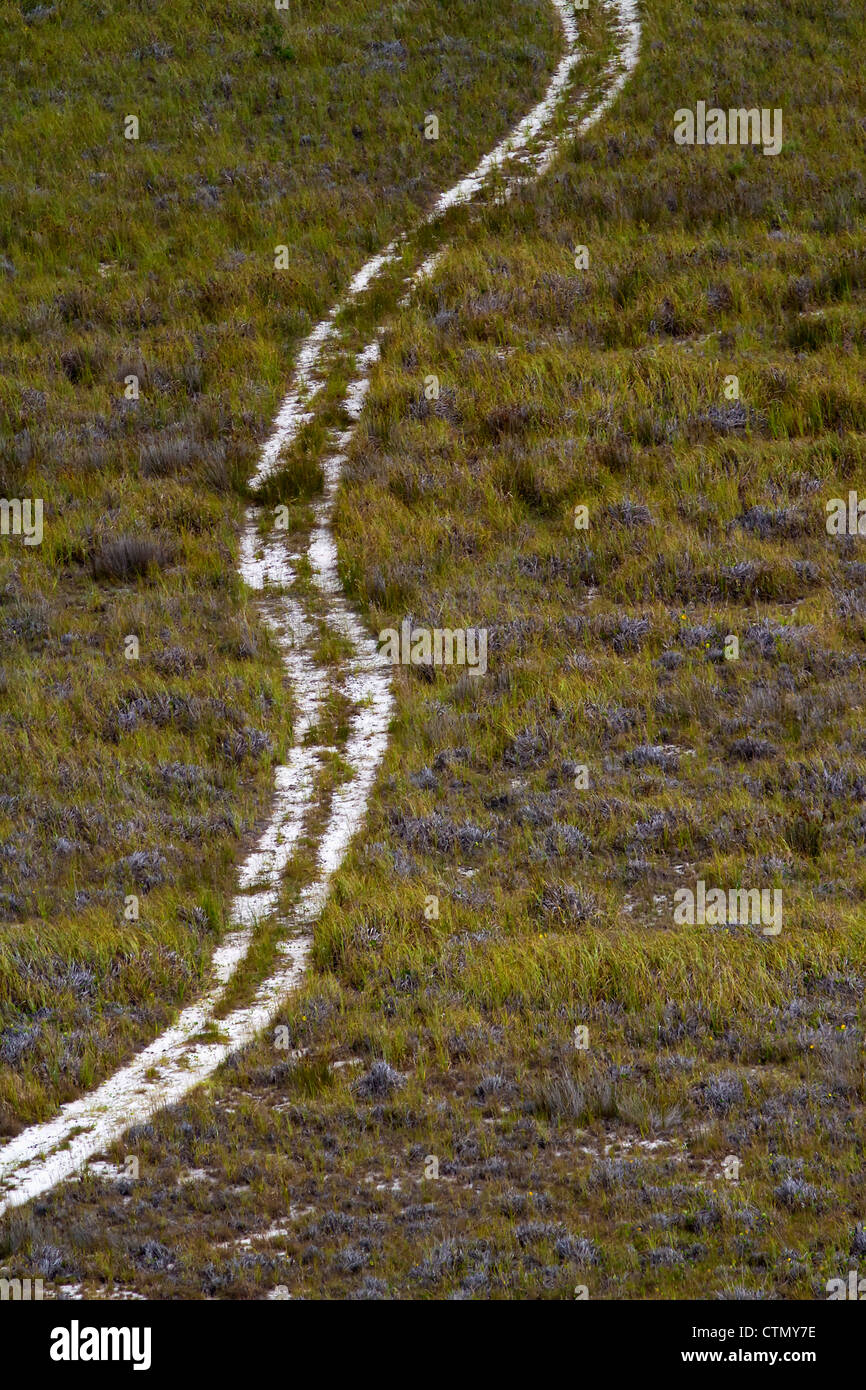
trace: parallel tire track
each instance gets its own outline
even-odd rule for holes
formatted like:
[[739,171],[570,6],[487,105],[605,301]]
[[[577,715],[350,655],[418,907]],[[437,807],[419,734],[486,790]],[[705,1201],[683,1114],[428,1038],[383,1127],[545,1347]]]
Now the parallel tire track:
[[[375,643],[351,609],[341,589],[332,525],[333,505],[345,457],[379,353],[378,338],[355,357],[355,375],[342,400],[349,426],[333,438],[324,466],[324,483],[306,553],[328,625],[346,638],[352,652],[340,676],[354,710],[348,741],[340,753],[355,775],[335,791],[317,850],[317,873],[301,891],[284,927],[295,933],[278,942],[279,965],[258,987],[251,1002],[216,1017],[228,985],[249,951],[256,923],[275,915],[283,876],[315,799],[314,780],[323,746],[310,742],[327,689],[327,673],[311,659],[314,620],[289,593],[299,556],[291,556],[281,533],[258,534],[256,508],[250,508],[241,540],[240,575],[258,595],[263,617],[274,632],[294,692],[297,710],[293,745],[285,764],[276,769],[274,807],[266,830],[241,868],[230,933],[213,954],[211,988],[129,1063],[88,1094],[63,1106],[54,1120],[28,1128],[0,1149],[0,1214],[30,1200],[81,1171],[93,1157],[159,1108],[175,1103],[268,1025],[281,1001],[298,983],[309,955],[314,924],[326,900],[329,885],[364,814],[386,746],[392,702],[388,672]],[[640,36],[636,0],[607,0],[619,46],[604,76],[603,97],[582,117],[578,110],[551,139],[541,138],[565,96],[580,56],[576,19],[568,0],[552,0],[562,24],[566,47],[543,99],[468,176],[441,195],[421,226],[433,224],[449,209],[472,201],[495,172],[505,173],[504,197],[518,179],[537,178],[550,167],[562,143],[595,123],[613,102],[637,64]],[[340,312],[361,297],[384,269],[401,258],[417,228],[393,241],[354,276],[343,299],[300,345],[292,384],[280,408],[250,484],[256,488],[275,471],[281,454],[312,414],[310,406],[328,378],[322,367],[327,349],[338,350]],[[405,302],[414,287],[434,269],[441,251],[427,259],[406,282]],[[202,1040],[202,1031],[215,1023],[220,1040]]]

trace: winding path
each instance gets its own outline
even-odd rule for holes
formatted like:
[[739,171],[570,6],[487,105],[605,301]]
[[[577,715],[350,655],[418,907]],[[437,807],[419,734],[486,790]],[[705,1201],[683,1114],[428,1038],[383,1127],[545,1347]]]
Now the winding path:
[[[379,352],[378,337],[355,357],[353,379],[342,400],[347,427],[332,438],[324,467],[324,485],[306,550],[293,554],[282,532],[259,533],[256,508],[249,509],[241,540],[239,573],[258,595],[262,614],[279,644],[296,703],[294,743],[285,763],[276,769],[274,806],[267,828],[240,870],[239,891],[232,908],[232,929],[213,955],[211,988],[135,1058],[90,1093],[63,1106],[53,1120],[26,1129],[0,1149],[0,1214],[32,1199],[82,1170],[89,1160],[159,1108],[175,1103],[271,1022],[280,1003],[301,978],[311,946],[313,926],[350,841],[362,819],[386,745],[392,705],[388,667],[341,591],[331,519],[341,470]],[[327,350],[339,354],[339,316],[348,305],[360,298],[386,267],[400,259],[421,227],[435,223],[448,209],[472,201],[496,170],[504,174],[503,196],[517,183],[545,173],[563,141],[590,127],[610,107],[637,64],[640,38],[637,0],[607,0],[618,45],[604,77],[602,96],[586,114],[578,111],[547,139],[543,136],[566,95],[580,54],[573,4],[552,0],[562,25],[566,47],[543,99],[468,176],[441,195],[420,225],[391,243],[354,276],[342,301],[304,340],[297,355],[293,384],[281,406],[250,485],[257,487],[275,471],[281,454],[312,414],[310,406],[328,378],[323,366]],[[328,672],[311,657],[317,621],[290,592],[299,560],[307,558],[318,597],[316,617],[345,638],[352,652],[340,671],[340,688],[354,709],[347,743],[338,751],[355,775],[335,790],[317,849],[317,872],[301,892],[284,925],[291,933],[278,942],[278,965],[257,988],[251,1002],[217,1016],[228,986],[251,947],[255,924],[276,913],[283,876],[314,801],[316,772],[326,748],[314,740],[320,712],[328,687]],[[441,251],[430,257],[407,280],[403,304],[416,285],[433,271]]]

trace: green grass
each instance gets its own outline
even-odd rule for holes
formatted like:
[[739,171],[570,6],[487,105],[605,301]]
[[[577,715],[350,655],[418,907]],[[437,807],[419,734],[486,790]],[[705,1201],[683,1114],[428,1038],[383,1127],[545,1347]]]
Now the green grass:
[[[644,0],[641,64],[611,113],[569,148],[544,180],[453,224],[454,244],[431,282],[397,315],[387,294],[357,310],[357,339],[383,316],[389,328],[337,504],[341,575],[373,632],[401,624],[488,627],[487,676],[395,667],[396,720],[374,801],[315,930],[313,967],[278,1017],[297,1059],[266,1035],[211,1083],[116,1151],[140,1157],[142,1178],[122,1192],[93,1181],[6,1221],[8,1262],[23,1271],[44,1242],[61,1245],[67,1274],[96,1289],[130,1285],[153,1297],[257,1298],[284,1284],[294,1297],[571,1298],[580,1284],[595,1298],[826,1297],[826,1282],[862,1262],[863,1031],[866,750],[862,726],[866,561],[862,540],[827,536],[824,502],[858,486],[864,463],[864,203],[860,68],[865,22],[852,2],[832,5]],[[783,153],[673,145],[673,112],[700,99],[784,109]],[[785,924],[776,938],[746,926],[677,926],[673,893],[702,878],[710,885],[782,888]],[[591,90],[611,39],[598,11],[587,15],[585,87]],[[336,387],[279,486],[319,460]],[[431,371],[447,391],[447,409],[423,415],[413,408]],[[743,417],[726,416],[725,377],[738,376]],[[237,1243],[275,1223],[288,1233],[262,1245]],[[574,270],[574,244],[590,247],[589,270]],[[148,1240],[166,1249],[157,1267],[140,1252]],[[589,531],[574,529],[574,506],[589,507]],[[739,659],[723,656],[728,634],[739,637]],[[374,1084],[381,1058],[399,1073]],[[326,633],[322,657],[341,659]]]
[[[0,716],[4,767],[0,817],[0,1038],[0,1133],[12,1133],[109,1072],[202,988],[215,938],[224,925],[239,862],[265,817],[272,792],[272,766],[291,742],[292,702],[279,657],[236,573],[236,533],[256,455],[290,377],[295,344],[340,294],[351,273],[507,129],[545,85],[558,39],[547,4],[454,3],[377,7],[355,0],[329,12],[298,0],[284,13],[265,3],[140,5],[117,12],[80,0],[40,16],[12,8],[0,40],[0,376],[0,494],[44,499],[44,541],[32,548],[13,535],[0,539]],[[423,140],[423,120],[429,110],[440,114],[440,141]],[[322,479],[313,454],[301,497],[314,495]],[[335,639],[323,633],[321,660],[339,660]],[[123,138],[127,114],[139,115],[139,141]],[[153,858],[136,879],[128,860],[141,852]],[[275,271],[276,246],[290,247],[288,269]],[[219,904],[218,919],[200,917],[205,895]],[[139,897],[138,921],[123,916],[131,893]],[[128,636],[138,637],[139,659],[126,660]],[[139,398],[126,398],[134,375]]]

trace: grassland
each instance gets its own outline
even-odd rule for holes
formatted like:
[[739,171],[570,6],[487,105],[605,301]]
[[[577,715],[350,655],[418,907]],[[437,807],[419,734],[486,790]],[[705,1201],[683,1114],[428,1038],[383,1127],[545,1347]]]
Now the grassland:
[[[9,1269],[44,1268],[93,1292],[131,1286],[152,1297],[531,1298],[710,1298],[819,1298],[866,1255],[863,1208],[866,750],[861,713],[866,645],[866,559],[862,539],[827,536],[824,503],[862,484],[866,419],[862,15],[854,4],[644,2],[641,66],[605,121],[567,148],[549,176],[473,221],[408,309],[391,316],[370,398],[354,441],[336,518],[344,582],[374,632],[401,624],[488,628],[488,674],[395,668],[396,717],[377,797],[316,929],[314,967],[279,1017],[290,1052],[266,1036],[191,1100],[129,1136],[112,1157],[139,1159],[137,1181],[89,1177],[5,1221]],[[783,109],[784,151],[674,146],[673,111],[702,101]],[[674,924],[673,893],[696,882],[782,889],[784,929]],[[258,683],[274,697],[256,723],[277,747],[287,706],[275,666],[261,656],[236,689],[242,703]],[[280,485],[301,495],[325,433],[312,427]],[[586,84],[590,88],[609,39],[599,14],[588,16]],[[437,409],[421,405],[429,372],[443,383]],[[588,246],[589,269],[575,270],[574,245]],[[574,528],[575,506],[589,507],[589,530]],[[230,489],[212,501],[215,514],[235,506]]]
[[[13,9],[2,36],[3,99],[0,168],[0,493],[44,499],[44,542],[30,549],[12,535],[0,541],[0,736],[4,753],[0,812],[0,1135],[46,1114],[106,1073],[202,987],[214,942],[223,930],[239,859],[269,805],[273,767],[291,737],[292,707],[278,658],[235,571],[236,535],[248,477],[290,372],[293,347],[362,262],[510,126],[544,85],[557,35],[547,5],[484,4],[342,5],[334,15],[295,0],[287,13],[265,4],[139,4],[117,13],[91,3]],[[441,118],[440,140],[424,141],[422,124],[431,110]],[[129,113],[139,119],[138,141],[123,137]],[[274,269],[279,245],[290,247],[287,270]],[[139,658],[128,661],[126,637],[138,637]]]

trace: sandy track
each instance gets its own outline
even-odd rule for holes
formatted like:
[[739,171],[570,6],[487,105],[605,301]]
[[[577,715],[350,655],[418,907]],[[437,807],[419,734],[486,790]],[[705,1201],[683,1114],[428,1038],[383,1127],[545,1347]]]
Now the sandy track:
[[[340,753],[355,775],[335,791],[317,850],[317,869],[285,922],[277,967],[257,989],[251,1002],[214,1018],[227,987],[249,951],[255,923],[275,914],[283,875],[313,803],[315,773],[324,748],[310,741],[328,685],[328,674],[310,655],[312,618],[289,592],[297,560],[279,531],[259,536],[255,508],[249,510],[241,540],[239,569],[243,579],[259,596],[262,614],[278,641],[297,704],[294,743],[285,763],[276,769],[274,806],[266,830],[240,870],[238,894],[232,908],[232,929],[213,955],[211,988],[129,1063],[88,1094],[63,1106],[54,1120],[28,1128],[0,1149],[0,1213],[22,1204],[81,1171],[93,1157],[159,1108],[175,1103],[269,1024],[279,1005],[301,978],[311,946],[313,925],[323,907],[330,884],[362,819],[386,746],[392,703],[388,667],[341,591],[331,519],[343,463],[378,354],[378,338],[355,357],[355,375],[342,401],[348,427],[334,437],[324,466],[325,484],[306,551],[320,599],[318,615],[347,639],[352,650],[339,679],[354,708],[348,740]],[[467,176],[441,195],[422,225],[433,223],[451,208],[472,201],[496,171],[504,175],[504,197],[516,182],[540,176],[550,166],[562,142],[594,124],[613,102],[637,63],[640,39],[637,0],[609,0],[618,38],[617,51],[604,77],[603,95],[585,115],[579,111],[546,141],[543,134],[565,98],[580,54],[575,16],[568,0],[552,0],[562,23],[566,48],[541,102]],[[326,351],[338,351],[339,315],[347,305],[360,298],[385,268],[401,258],[419,227],[393,241],[354,276],[343,299],[303,342],[297,354],[293,383],[282,404],[251,483],[257,487],[276,469],[281,454],[311,415],[311,403],[326,381],[322,366]],[[441,251],[428,258],[406,281],[406,295],[434,269]]]

